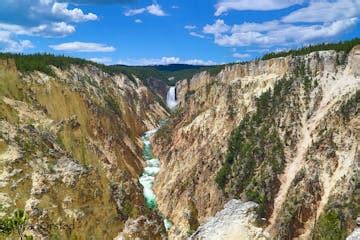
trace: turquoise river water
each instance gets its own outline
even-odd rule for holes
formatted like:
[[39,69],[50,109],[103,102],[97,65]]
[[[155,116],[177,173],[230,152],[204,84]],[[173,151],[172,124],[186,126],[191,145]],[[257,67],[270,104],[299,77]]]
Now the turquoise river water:
[[[142,138],[144,146],[143,155],[146,165],[142,174],[139,180],[141,185],[143,186],[144,197],[147,205],[150,209],[156,209],[157,205],[156,196],[153,190],[154,182],[156,176],[160,170],[160,160],[154,157],[150,141],[150,137],[154,135],[158,130],[158,128],[145,132]],[[164,217],[164,226],[168,231],[172,226],[172,222]]]

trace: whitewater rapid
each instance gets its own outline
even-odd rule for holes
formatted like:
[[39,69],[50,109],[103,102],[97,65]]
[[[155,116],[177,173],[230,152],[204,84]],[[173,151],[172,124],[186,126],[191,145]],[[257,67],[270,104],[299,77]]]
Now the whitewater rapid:
[[[144,133],[142,137],[143,142],[144,146],[143,155],[146,165],[142,174],[139,179],[140,184],[143,186],[144,197],[147,205],[150,209],[156,209],[157,207],[156,195],[153,189],[155,178],[155,176],[159,173],[160,169],[160,160],[154,157],[150,141],[150,137],[154,135],[158,130],[160,128],[155,128]],[[167,231],[171,228],[172,222],[164,217],[164,225]]]

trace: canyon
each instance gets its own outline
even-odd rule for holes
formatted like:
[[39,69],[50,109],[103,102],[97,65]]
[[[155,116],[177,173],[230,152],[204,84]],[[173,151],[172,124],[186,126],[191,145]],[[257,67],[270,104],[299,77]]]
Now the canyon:
[[[15,209],[24,209],[27,219],[23,235],[31,235],[35,239],[286,239],[340,239],[358,237],[360,209],[360,48],[358,44],[348,52],[331,50],[225,65],[215,71],[200,70],[191,77],[176,82],[175,86],[169,86],[162,81],[151,78],[141,80],[137,75],[111,71],[91,63],[81,64],[73,63],[66,67],[50,65],[52,74],[37,70],[21,71],[13,58],[0,59],[0,189],[1,217],[10,216]],[[19,237],[13,232],[10,239]]]

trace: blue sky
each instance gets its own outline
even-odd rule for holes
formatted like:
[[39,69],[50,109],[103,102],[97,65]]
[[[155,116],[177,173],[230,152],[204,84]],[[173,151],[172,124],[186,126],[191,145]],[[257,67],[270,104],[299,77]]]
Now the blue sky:
[[0,12],[0,52],[20,52],[24,53],[47,52],[84,58],[107,64],[117,64],[140,65],[180,63],[197,64],[217,64],[250,60],[260,56],[269,51],[278,51],[314,43],[344,40],[360,36],[359,15],[360,17],[360,0],[202,0],[59,0],[2,0]]

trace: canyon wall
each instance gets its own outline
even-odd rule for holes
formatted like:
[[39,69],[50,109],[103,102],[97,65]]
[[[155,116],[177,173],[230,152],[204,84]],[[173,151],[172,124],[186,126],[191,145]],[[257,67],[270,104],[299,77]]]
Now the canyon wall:
[[[293,56],[226,66],[216,77],[204,72],[177,84],[178,108],[153,139],[154,151],[163,163],[155,185],[160,211],[175,224],[170,233],[170,239],[184,239],[194,233],[199,226],[221,209],[227,201],[234,198],[258,203],[257,215],[260,221],[256,223],[267,235],[281,239],[320,239],[324,232],[342,238],[355,228],[355,220],[359,212],[359,133],[360,47],[356,46],[350,53],[330,51],[315,52],[302,56]],[[251,236],[244,236],[245,239],[255,239]]]
[[111,239],[117,237],[149,237],[157,240],[167,236],[160,217],[146,207],[138,178],[143,169],[141,136],[143,132],[156,126],[160,119],[164,119],[168,114],[158,101],[156,96],[137,78],[130,78],[122,74],[107,74],[91,64],[81,66],[73,65],[64,69],[52,67],[53,74],[49,75],[39,72],[17,72],[15,62],[10,59],[0,61],[0,198],[2,205],[1,215],[11,214],[14,209],[24,209],[29,219],[24,234],[31,235],[36,239]]

